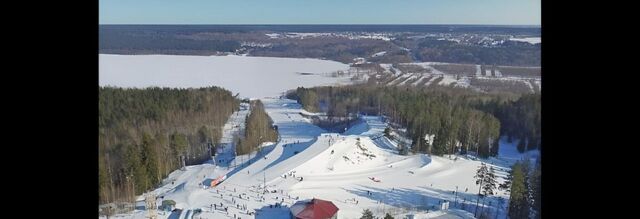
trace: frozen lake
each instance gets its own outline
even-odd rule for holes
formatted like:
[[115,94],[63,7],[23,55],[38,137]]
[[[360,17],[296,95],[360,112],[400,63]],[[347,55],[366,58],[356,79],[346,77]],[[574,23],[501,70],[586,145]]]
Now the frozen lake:
[[330,77],[331,73],[339,70],[346,71],[350,67],[345,64],[333,61],[314,59],[263,57],[233,56],[195,56],[173,55],[123,55],[99,54],[99,86],[135,87],[140,88],[153,86],[164,87],[178,87],[182,88],[193,87],[219,86],[231,91],[235,94],[239,92],[241,97],[261,98],[266,97],[277,97],[287,90],[296,88],[300,86],[309,87],[324,85],[346,84],[350,83],[349,77]]

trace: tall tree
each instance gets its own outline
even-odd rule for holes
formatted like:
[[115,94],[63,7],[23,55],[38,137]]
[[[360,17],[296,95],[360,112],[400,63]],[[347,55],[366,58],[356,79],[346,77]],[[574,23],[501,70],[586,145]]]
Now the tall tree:
[[477,215],[479,205],[479,201],[482,196],[482,193],[483,185],[485,182],[485,178],[486,178],[488,174],[488,170],[486,165],[483,163],[481,163],[481,164],[477,171],[475,176],[474,177],[476,180],[475,184],[478,185],[479,185],[478,194],[476,205],[476,207],[474,215]]
[[141,154],[142,163],[146,169],[149,179],[149,186],[153,186],[160,182],[160,176],[158,170],[158,159],[157,144],[151,136],[144,132],[143,136],[143,140],[141,148],[142,149]]
[[495,171],[493,167],[487,167],[486,163],[481,163],[481,165],[477,171],[475,178],[476,178],[476,183],[479,187],[477,203],[476,208],[476,213],[477,213],[480,197],[485,198],[489,196],[494,194],[496,187]]
[[372,212],[368,209],[364,209],[361,217],[359,218],[362,219],[374,219]]
[[512,182],[510,187],[511,189],[508,214],[510,218],[528,218],[529,214],[529,204],[528,185],[526,177],[527,174],[525,166],[526,164],[518,162],[512,167],[512,173],[513,177]]
[[534,171],[533,170],[532,175],[530,178],[531,182],[530,185],[532,193],[532,204],[535,215],[535,218],[537,219],[541,218],[541,195],[542,197],[541,188],[542,184],[541,177],[542,177],[541,170],[541,163],[537,160]]

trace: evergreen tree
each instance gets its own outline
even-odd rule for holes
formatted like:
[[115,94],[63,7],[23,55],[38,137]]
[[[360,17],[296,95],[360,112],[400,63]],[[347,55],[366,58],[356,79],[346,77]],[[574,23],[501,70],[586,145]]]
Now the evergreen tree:
[[186,137],[182,134],[180,133],[174,132],[171,137],[171,146],[176,155],[181,156],[181,155],[185,155],[186,151],[188,145]]
[[134,185],[135,190],[135,194],[140,193],[138,192],[146,191],[149,185],[147,172],[141,158],[141,151],[139,147],[135,145],[131,144],[127,146],[126,168],[126,172],[127,176],[130,176],[131,184]]
[[526,148],[525,139],[523,139],[521,138],[518,143],[517,146],[517,150],[521,153],[525,152]]
[[474,177],[476,180],[475,184],[478,185],[479,185],[478,196],[476,204],[476,209],[474,215],[477,214],[478,209],[479,205],[479,201],[482,195],[481,189],[482,191],[483,187],[484,182],[485,184],[485,179],[489,173],[487,172],[489,172],[486,165],[483,163],[481,163],[481,165],[478,169],[476,174]]
[[361,217],[359,218],[362,219],[372,219],[374,218],[372,212],[368,209],[364,209]]
[[149,134],[144,133],[143,136],[142,149],[141,153],[142,162],[147,173],[149,178],[149,182],[150,186],[155,185],[160,182],[160,177],[158,169],[158,155],[157,150],[155,146],[155,142]]
[[494,195],[494,190],[495,192],[496,186],[495,171],[493,167],[490,167],[485,176],[483,180],[484,181],[483,191],[483,195],[485,196]]
[[210,134],[208,130],[207,126],[204,125],[200,127],[197,134],[199,144],[200,143],[205,143],[210,142]]
[[541,218],[541,182],[541,175],[542,177],[541,170],[541,165],[539,161],[540,160],[537,160],[536,165],[531,177],[530,178],[531,182],[530,185],[532,193],[532,204],[535,215],[535,218],[537,219]]
[[498,189],[503,190],[507,192],[510,192],[510,188],[512,183],[513,177],[513,169],[511,169],[508,174],[505,180],[502,184],[499,185]]
[[384,136],[388,138],[391,138],[391,131],[390,127],[386,127],[384,130]]
[[482,163],[478,170],[474,178],[476,178],[476,185],[479,185],[478,197],[477,201],[476,210],[476,214],[479,204],[479,200],[481,197],[484,198],[494,194],[496,187],[495,171],[493,167],[487,167],[486,163]]
[[395,218],[388,213],[386,213],[384,219],[393,219]]
[[512,173],[513,177],[511,187],[510,185],[511,190],[510,197],[508,214],[510,218],[528,218],[529,214],[529,201],[528,188],[526,176],[527,174],[525,166],[524,168],[525,163],[517,162],[512,168]]

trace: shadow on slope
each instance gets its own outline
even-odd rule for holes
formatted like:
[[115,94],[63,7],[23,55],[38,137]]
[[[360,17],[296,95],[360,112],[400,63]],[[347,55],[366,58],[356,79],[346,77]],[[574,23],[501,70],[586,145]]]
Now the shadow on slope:
[[[389,205],[400,208],[428,211],[438,210],[441,203],[445,201],[450,201],[449,208],[454,208],[472,212],[475,211],[476,201],[478,197],[476,194],[458,191],[457,198],[454,191],[444,190],[426,187],[417,187],[421,189],[396,188],[391,190],[371,187],[367,186],[361,188],[351,189],[346,189],[346,191],[359,196],[375,200],[376,204],[379,200],[383,204]],[[490,196],[490,197],[480,199],[479,210],[495,212],[497,206],[501,203],[499,197]],[[482,205],[483,201],[485,205]]]
[[256,213],[255,218],[258,219],[264,219],[283,218],[290,218],[290,210],[288,206],[283,206],[276,208],[276,207],[272,205],[271,207],[267,206],[255,210]]
[[315,137],[311,140],[306,142],[302,142],[298,143],[297,144],[293,143],[282,144],[283,149],[282,153],[278,159],[272,162],[264,168],[262,169],[263,171],[282,162],[283,161],[298,154],[302,152],[308,148],[317,141],[317,137]]

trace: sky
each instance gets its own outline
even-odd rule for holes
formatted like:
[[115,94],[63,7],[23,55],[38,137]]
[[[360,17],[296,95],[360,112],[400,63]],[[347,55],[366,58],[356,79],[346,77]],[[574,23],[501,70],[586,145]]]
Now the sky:
[[541,25],[541,0],[99,0],[99,24],[106,24],[457,24],[500,25]]

